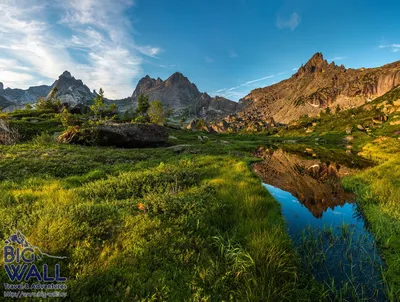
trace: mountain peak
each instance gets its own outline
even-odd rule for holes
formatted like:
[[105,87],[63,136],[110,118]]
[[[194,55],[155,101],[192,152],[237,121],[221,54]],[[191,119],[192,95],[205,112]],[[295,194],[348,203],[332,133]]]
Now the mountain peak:
[[183,83],[192,84],[187,77],[185,77],[182,73],[178,72],[176,72],[170,76],[166,81],[167,86],[172,85],[179,83]]
[[324,60],[323,54],[320,52],[316,52],[318,53],[315,53],[309,61],[318,62],[323,62]]
[[4,90],[4,86],[2,82],[0,82],[0,91],[3,91]]
[[139,80],[139,81],[132,95],[133,98],[137,97],[141,94],[142,94],[152,88],[158,84],[158,79],[157,81],[153,78],[152,78],[148,75],[146,75],[146,76]]
[[319,52],[316,52],[312,57],[305,65],[306,72],[314,73],[315,72],[321,72],[323,68],[329,65],[327,61],[325,60],[324,59],[323,54]]
[[72,76],[70,72],[68,71],[64,71],[60,77],[63,77],[72,78]]
[[[54,96],[62,101],[71,105],[75,105],[79,103],[87,104],[88,101],[92,100],[94,96],[90,90],[87,86],[83,84],[82,80],[76,79],[73,77],[69,71],[65,71],[60,75],[59,79],[54,82],[50,90],[57,88],[57,92]],[[46,98],[52,97],[51,90]]]
[[303,65],[298,69],[297,73],[292,76],[296,78],[305,74],[311,74],[318,73],[322,72],[327,69],[329,65],[327,61],[328,60],[325,60],[322,53],[320,52],[316,52],[311,58],[303,67]]

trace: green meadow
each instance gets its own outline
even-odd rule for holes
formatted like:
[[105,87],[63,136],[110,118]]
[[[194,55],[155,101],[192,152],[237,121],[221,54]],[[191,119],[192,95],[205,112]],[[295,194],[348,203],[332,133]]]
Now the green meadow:
[[[207,141],[200,141],[197,133],[170,129],[170,135],[175,137],[173,145],[165,148],[129,149],[91,147],[57,144],[52,129],[63,128],[54,120],[40,117],[40,121],[34,123],[23,117],[11,123],[21,130],[26,129],[25,141],[12,146],[0,146],[0,225],[2,242],[17,229],[27,236],[31,245],[40,246],[47,254],[67,256],[62,262],[62,272],[68,279],[68,301],[112,301],[119,300],[160,301],[283,300],[306,299],[323,296],[323,291],[318,284],[308,281],[301,271],[296,253],[286,232],[279,205],[261,185],[260,181],[251,171],[251,163],[256,160],[249,153],[262,143],[263,136],[209,135]],[[0,280],[6,283],[7,277],[2,269]]]
[[[64,129],[56,115],[49,111],[22,110],[8,115],[11,127],[20,131],[23,140],[12,146],[0,145],[0,240],[4,241],[17,229],[26,235],[30,243],[53,255],[67,256],[61,261],[62,273],[68,280],[68,301],[339,301],[343,292],[317,282],[302,266],[299,255],[288,235],[279,203],[262,187],[261,182],[253,173],[251,165],[258,160],[251,155],[261,145],[279,145],[292,152],[302,153],[312,145],[320,159],[340,159],[368,168],[342,181],[346,189],[357,193],[359,206],[368,223],[368,227],[375,236],[386,265],[383,273],[388,299],[395,301],[400,294],[400,213],[398,205],[400,193],[400,142],[395,135],[381,136],[393,132],[391,127],[385,124],[369,133],[355,132],[350,155],[343,140],[346,135],[344,124],[337,124],[331,115],[317,119],[313,134],[305,134],[302,123],[311,123],[310,119],[300,120],[300,126],[281,130],[277,135],[257,134],[212,134],[168,128],[171,145],[160,148],[129,149],[58,144],[55,137]],[[359,123],[367,113],[361,112],[341,112],[339,116],[356,115],[351,123]],[[1,283],[7,282],[7,275],[1,269],[0,278]],[[296,144],[287,142],[296,139]]]

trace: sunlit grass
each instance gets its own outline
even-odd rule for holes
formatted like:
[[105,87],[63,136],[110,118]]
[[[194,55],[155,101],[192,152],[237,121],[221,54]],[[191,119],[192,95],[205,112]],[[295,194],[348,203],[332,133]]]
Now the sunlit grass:
[[367,220],[368,225],[378,241],[381,248],[381,252],[387,265],[387,269],[384,272],[384,276],[389,288],[390,298],[394,301],[396,297],[400,297],[400,188],[400,145],[398,140],[393,138],[385,138],[364,146],[362,153],[367,155],[381,163],[375,167],[371,168],[359,173],[353,177],[345,178],[343,182],[346,188],[356,192],[358,196],[358,203]]
[[[217,139],[207,144],[199,143],[195,134],[175,133],[181,141],[189,138],[193,145],[188,151],[179,155],[168,149],[152,149],[130,150],[60,145],[56,143],[51,135],[43,134],[28,142],[13,146],[0,146],[0,214],[1,240],[17,229],[21,230],[31,242],[50,254],[68,256],[61,266],[68,278],[69,299],[82,301],[105,300],[168,300],[172,301],[257,300],[305,300],[322,297],[323,291],[316,283],[306,281],[300,269],[296,253],[286,232],[278,204],[262,186],[259,180],[251,171],[249,153],[241,150],[254,150],[260,138],[233,143],[233,138],[227,150],[221,150]],[[2,269],[0,278],[3,282],[6,278]]]

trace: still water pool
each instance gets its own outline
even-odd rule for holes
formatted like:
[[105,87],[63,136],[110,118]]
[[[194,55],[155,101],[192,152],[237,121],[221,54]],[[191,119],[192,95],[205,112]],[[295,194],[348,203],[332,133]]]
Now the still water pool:
[[340,178],[355,171],[337,163],[319,161],[318,159],[306,159],[299,156],[287,153],[282,150],[277,150],[264,156],[264,161],[254,165],[255,172],[262,178],[264,186],[281,205],[289,234],[296,247],[302,261],[303,269],[308,272],[334,292],[339,293],[346,300],[361,299],[368,301],[385,301],[381,272],[384,264],[380,256],[373,236],[368,230],[355,202],[356,198],[353,194],[344,191],[340,183]]

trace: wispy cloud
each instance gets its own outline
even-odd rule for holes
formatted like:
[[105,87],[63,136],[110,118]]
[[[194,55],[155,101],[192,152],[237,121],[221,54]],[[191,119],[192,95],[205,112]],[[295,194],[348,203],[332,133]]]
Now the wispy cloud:
[[220,95],[225,97],[227,98],[231,98],[238,99],[243,97],[248,94],[248,91],[236,91],[241,88],[250,86],[255,83],[263,81],[275,77],[275,75],[270,75],[257,79],[248,81],[237,86],[235,86],[230,88],[226,88],[220,89],[210,94],[215,95],[220,94]]
[[207,56],[203,59],[205,59],[206,63],[213,63],[214,61],[214,59],[210,57]]
[[263,81],[267,79],[273,78],[276,75],[271,75],[264,77],[254,80],[249,81],[241,85],[241,86],[245,86],[253,83]]
[[244,83],[237,86],[236,86],[229,88],[224,88],[217,91],[216,90],[217,94],[219,92],[227,91],[228,92],[236,90],[242,87],[248,86],[254,83],[266,80],[267,79],[273,78],[276,75],[271,75],[257,79],[248,81]]
[[396,52],[400,51],[400,44],[387,44],[383,45],[379,45],[379,48],[390,48],[392,52]]
[[212,96],[216,96],[216,95],[224,97],[231,100],[237,101],[242,98],[246,96],[248,93],[248,91],[224,91],[220,92],[216,91],[218,92],[210,93]]
[[232,49],[229,53],[229,57],[232,58],[237,58],[238,56],[238,54],[233,50]]
[[161,48],[149,46],[136,46],[136,49],[141,53],[147,56],[159,59],[159,58],[157,55],[161,53],[163,51]]
[[296,13],[292,13],[289,18],[283,18],[280,16],[279,15],[277,16],[276,25],[279,29],[283,29],[288,28],[292,30],[292,31],[301,23],[301,19],[300,15]]
[[347,59],[347,57],[345,56],[336,56],[334,57],[326,60],[331,61],[338,61]]
[[134,5],[133,1],[126,0],[113,2],[106,0],[74,0],[62,2],[57,1],[23,0],[2,0],[0,4],[0,14],[2,18],[2,24],[0,28],[0,60],[9,64],[0,64],[0,78],[7,86],[23,88],[44,82],[50,84],[65,70],[69,70],[75,77],[80,79],[92,89],[104,88],[108,98],[115,98],[124,97],[132,93],[132,81],[140,76],[142,70],[141,66],[143,62],[142,55],[157,57],[162,51],[160,47],[139,45],[133,40],[132,33],[133,29],[129,21],[125,16],[125,11]]

